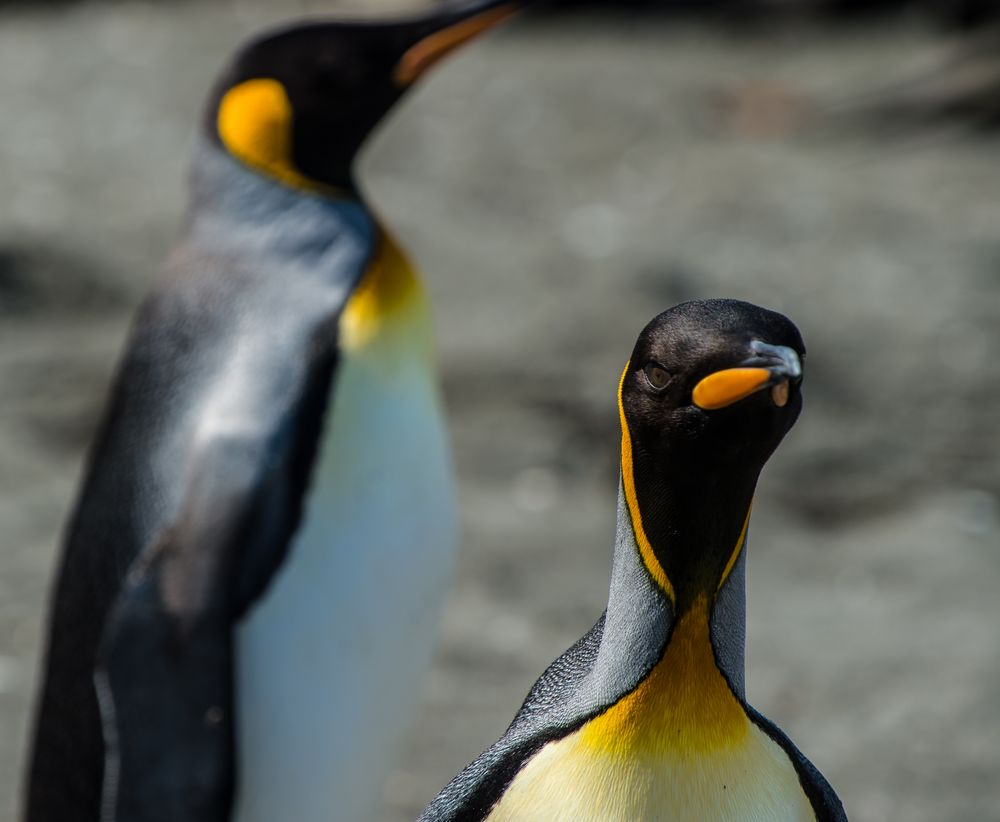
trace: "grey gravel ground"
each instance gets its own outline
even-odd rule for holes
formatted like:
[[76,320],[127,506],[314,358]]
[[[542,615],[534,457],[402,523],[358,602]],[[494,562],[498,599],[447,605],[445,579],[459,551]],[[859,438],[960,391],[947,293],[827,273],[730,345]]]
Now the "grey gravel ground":
[[[410,819],[447,779],[502,731],[536,675],[598,616],[606,593],[613,528],[617,433],[613,397],[616,377],[638,330],[657,310],[694,296],[734,296],[786,311],[801,326],[809,348],[805,415],[764,475],[751,532],[748,693],[755,705],[783,725],[837,787],[853,820],[1000,821],[1000,434],[1000,183],[996,138],[953,125],[883,116],[881,90],[936,63],[949,44],[921,26],[886,23],[832,30],[800,25],[728,32],[688,23],[614,24],[580,17],[517,24],[455,58],[412,98],[367,153],[362,168],[372,197],[421,263],[436,301],[442,362],[460,479],[464,548],[422,717],[386,791],[390,821]],[[170,241],[182,210],[185,157],[202,95],[222,57],[248,30],[322,3],[187,2],[160,5],[84,3],[56,11],[0,10],[0,737],[0,819],[14,819],[45,599],[59,532],[130,313]]]

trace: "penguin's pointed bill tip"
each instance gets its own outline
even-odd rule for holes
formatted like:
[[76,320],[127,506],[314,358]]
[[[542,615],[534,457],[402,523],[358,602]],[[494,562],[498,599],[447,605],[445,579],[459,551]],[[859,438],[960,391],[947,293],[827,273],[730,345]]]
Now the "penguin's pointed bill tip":
[[506,2],[499,5],[485,7],[481,10],[425,37],[407,49],[396,66],[394,73],[394,80],[399,87],[408,87],[440,60],[465,43],[508,19],[520,11],[521,4],[517,2]]
[[356,192],[354,166],[356,154],[378,124],[411,86],[442,58],[508,18],[533,0],[469,0],[436,4],[420,14],[391,18],[306,19],[255,35],[240,47],[218,78],[206,108],[203,123],[209,140],[246,166],[297,189],[339,197]]

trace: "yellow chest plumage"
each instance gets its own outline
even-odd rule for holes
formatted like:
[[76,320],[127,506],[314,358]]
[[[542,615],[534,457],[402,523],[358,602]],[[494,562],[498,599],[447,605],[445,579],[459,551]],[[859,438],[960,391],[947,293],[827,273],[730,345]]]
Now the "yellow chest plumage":
[[360,355],[364,350],[377,346],[383,348],[399,344],[399,334],[405,335],[407,349],[411,352],[418,352],[430,362],[432,351],[432,342],[428,308],[423,286],[406,256],[391,236],[383,232],[364,276],[352,294],[341,316],[339,328],[341,348],[349,355]]
[[792,764],[782,749],[751,722],[715,664],[710,641],[707,607],[702,602],[678,621],[663,659],[637,688],[571,735],[546,745],[523,768],[488,818],[489,822],[645,822],[655,820],[678,822],[796,822],[816,819]]

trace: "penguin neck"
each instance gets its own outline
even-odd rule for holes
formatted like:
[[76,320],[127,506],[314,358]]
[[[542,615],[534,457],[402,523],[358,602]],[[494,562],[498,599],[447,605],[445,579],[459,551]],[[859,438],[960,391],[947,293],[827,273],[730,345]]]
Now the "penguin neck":
[[418,273],[389,230],[382,226],[367,204],[355,195],[336,199],[290,188],[249,168],[210,141],[202,140],[196,149],[192,172],[192,203],[187,231],[198,239],[198,246],[231,255],[237,251],[258,258],[281,258],[286,277],[298,264],[305,276],[342,268],[348,250],[357,250],[365,257],[338,324],[342,352],[356,356],[373,352],[391,360],[412,356],[430,364],[433,346],[428,302]]
[[[618,505],[618,520],[611,585],[602,641],[593,675],[606,680],[601,690],[610,695],[626,693],[665,664],[678,680],[703,678],[705,664],[715,666],[734,696],[743,702],[745,683],[745,561],[744,548],[750,496],[727,500],[716,498],[714,506],[696,505],[677,489],[663,489],[665,496],[656,518],[648,518],[655,543],[650,542],[650,533],[633,514],[628,484],[623,472]],[[726,555],[717,583],[711,587],[703,586],[701,567],[687,568],[683,562],[670,562],[668,548],[660,542],[669,534],[676,540],[671,547],[679,555],[693,556]],[[650,568],[650,559],[662,562],[659,573]],[[718,521],[727,518],[731,520],[725,527]]]
[[261,228],[261,240],[273,246],[300,246],[330,239],[332,223],[337,223],[340,230],[354,234],[374,248],[378,222],[367,205],[355,191],[338,191],[334,194],[310,191],[294,188],[249,167],[206,138],[200,138],[194,150],[190,179],[191,214],[195,219],[206,218]]
[[340,345],[345,352],[358,356],[368,353],[386,356],[395,361],[416,356],[430,369],[433,358],[433,338],[428,300],[418,273],[406,254],[389,231],[381,229],[375,252],[362,279],[345,308],[340,324]]
[[669,598],[676,613],[682,615],[699,603],[711,602],[729,574],[742,548],[758,474],[743,467],[709,462],[685,451],[655,452],[634,441],[626,428],[622,448],[622,475],[627,511],[643,562],[653,579]]

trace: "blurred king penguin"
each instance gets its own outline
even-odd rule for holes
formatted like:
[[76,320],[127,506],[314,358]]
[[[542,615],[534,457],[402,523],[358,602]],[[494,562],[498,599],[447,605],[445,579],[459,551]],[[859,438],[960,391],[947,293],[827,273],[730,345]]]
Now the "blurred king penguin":
[[409,261],[358,193],[351,168],[360,145],[407,88],[440,56],[509,15],[511,5],[482,2],[435,6],[423,16],[388,22],[313,22],[266,34],[240,50],[215,87],[194,157],[190,206],[182,236],[137,316],[69,529],[52,605],[49,645],[28,786],[28,822],[358,822],[374,818],[384,778],[418,694],[456,544],[450,462],[435,376],[427,298]]
[[760,470],[800,414],[803,343],[796,327],[782,315],[731,299],[684,303],[656,317],[641,333],[621,378],[618,397],[622,435],[617,534],[608,607],[596,625],[541,676],[504,736],[454,779],[423,814],[422,822],[840,822],[845,814],[832,788],[780,729],[749,706],[744,695],[745,544],[753,495]]

